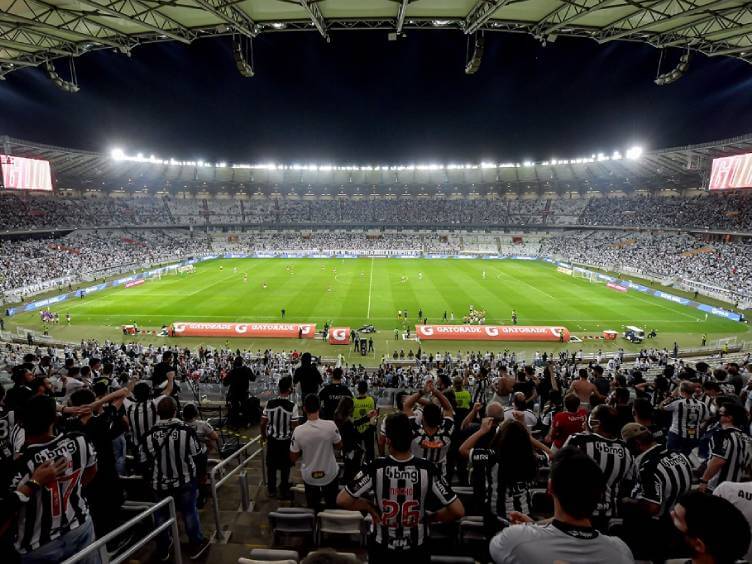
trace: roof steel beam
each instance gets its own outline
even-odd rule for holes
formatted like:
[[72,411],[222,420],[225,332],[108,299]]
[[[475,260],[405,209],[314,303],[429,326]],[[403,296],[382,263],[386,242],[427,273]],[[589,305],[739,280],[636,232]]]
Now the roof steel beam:
[[483,26],[497,10],[513,1],[514,0],[479,0],[465,18],[464,30],[466,34],[472,34]]
[[75,45],[58,38],[54,38],[19,25],[13,26],[6,24],[0,23],[0,45],[11,47],[20,51],[33,52],[42,50],[62,56],[74,56],[80,52]]
[[543,37],[555,32],[583,16],[599,10],[607,8],[619,3],[621,0],[583,0],[575,1],[565,0],[563,4],[555,10],[546,15],[536,26],[535,34]]
[[327,29],[327,24],[317,4],[318,0],[299,0],[299,2],[308,15],[312,23],[324,39],[328,42],[330,39]]
[[76,0],[82,4],[95,9],[94,15],[107,15],[133,23],[171,38],[176,41],[188,44],[196,38],[196,34],[173,19],[159,12],[157,8],[148,5],[140,0],[115,0],[107,4],[101,4],[93,0]]
[[709,45],[713,43],[709,40],[714,36],[726,34],[732,31],[732,34],[719,39],[720,42],[725,42],[729,39],[745,33],[752,25],[749,21],[752,17],[752,5],[747,5],[712,12],[709,16],[703,17],[664,32],[651,39],[651,43],[661,47],[668,47],[690,43],[697,48],[702,49],[701,44]]
[[400,0],[400,4],[397,17],[396,26],[396,31],[398,34],[402,32],[406,14],[406,11],[410,0]]
[[707,4],[700,6],[688,0],[660,0],[614,22],[599,32],[598,37],[600,41],[607,41],[625,38],[639,32],[646,30],[655,25],[661,24],[703,13],[707,13],[709,9],[717,5],[726,3],[730,0],[715,0]]
[[238,33],[242,34],[248,37],[255,37],[257,34],[256,25],[249,15],[239,7],[235,5],[237,1],[219,0],[193,0],[200,6],[209,11],[229,25]]

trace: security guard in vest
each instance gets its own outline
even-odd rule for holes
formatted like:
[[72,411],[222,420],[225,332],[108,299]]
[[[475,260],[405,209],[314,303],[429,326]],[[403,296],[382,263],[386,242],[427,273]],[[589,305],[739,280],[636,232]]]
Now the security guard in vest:
[[358,394],[354,401],[353,423],[358,434],[358,443],[363,445],[365,456],[364,462],[370,462],[374,460],[375,422],[378,416],[375,399],[371,396],[367,394],[368,390],[368,385],[366,381],[362,380],[358,382],[357,389]]
[[472,395],[470,391],[464,388],[464,381],[462,377],[456,376],[452,381],[452,394],[454,401],[454,411],[455,425],[447,460],[447,475],[450,480],[456,472],[463,484],[468,482],[468,467],[459,455],[459,447],[467,437],[467,433],[462,431],[461,426],[465,418],[470,411],[472,403]]

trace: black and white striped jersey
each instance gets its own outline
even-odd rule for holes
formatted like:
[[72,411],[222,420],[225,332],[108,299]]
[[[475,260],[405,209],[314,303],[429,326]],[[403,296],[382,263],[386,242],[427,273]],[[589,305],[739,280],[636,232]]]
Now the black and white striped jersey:
[[293,421],[299,418],[298,406],[287,397],[277,397],[268,401],[263,411],[263,417],[267,422],[266,430],[267,434],[267,438],[274,440],[290,440],[292,435],[293,427]]
[[602,500],[598,505],[594,515],[601,517],[612,517],[617,515],[618,511],[617,503],[624,493],[626,484],[633,480],[634,466],[634,460],[623,441],[616,439],[609,439],[595,433],[577,433],[569,437],[563,447],[571,446],[578,448],[584,452],[598,464],[602,471],[606,480],[606,484]]
[[709,417],[710,413],[708,406],[701,401],[693,398],[680,398],[664,406],[664,410],[668,411],[672,413],[672,422],[668,431],[686,439],[698,439],[700,435],[700,425]]
[[454,420],[450,417],[444,417],[441,424],[434,434],[428,434],[416,415],[409,418],[414,438],[411,444],[411,451],[414,456],[425,459],[437,465],[442,469],[444,464],[451,441],[451,436],[454,429]]
[[139,446],[144,437],[152,427],[156,424],[159,419],[156,406],[158,402],[161,398],[151,399],[145,401],[133,403],[126,408],[126,414],[133,440],[134,445]]
[[8,464],[12,462],[16,453],[18,453],[23,443],[19,445],[15,443],[18,438],[19,430],[24,431],[20,427],[16,425],[15,411],[8,411],[0,410],[0,464]]
[[160,421],[151,428],[144,437],[140,446],[140,462],[150,462],[152,466],[152,487],[158,491],[164,491],[179,488],[188,484],[196,477],[196,466],[193,457],[206,451],[204,447],[200,442],[194,430],[176,418],[165,421]]
[[747,479],[752,466],[752,439],[742,431],[734,426],[716,431],[710,438],[710,457],[716,457],[724,459],[725,463],[717,474],[710,480],[709,485],[711,489],[724,481],[739,482]]
[[59,435],[47,443],[27,445],[22,449],[20,458],[16,461],[10,487],[15,490],[18,485],[30,480],[34,470],[48,460],[66,459],[68,466],[64,476],[49,486],[36,491],[32,494],[27,503],[22,503],[17,522],[17,530],[16,549],[22,554],[36,549],[54,540],[85,523],[89,515],[89,509],[85,498],[82,494],[82,479],[86,469],[95,466],[97,462],[96,454],[93,447],[81,433],[68,433]]
[[381,515],[381,520],[374,524],[375,542],[387,549],[395,551],[408,550],[422,546],[428,536],[428,524],[425,514],[427,505],[435,500],[443,508],[456,500],[456,495],[434,465],[426,460],[412,456],[409,460],[400,461],[390,456],[377,459],[356,475],[352,482],[346,486],[346,490],[352,497],[359,498],[373,492],[376,505]]
[[668,451],[664,445],[656,445],[636,458],[636,481],[632,494],[632,498],[644,500],[660,505],[659,517],[666,516],[680,497],[691,489],[692,481],[692,465],[686,456],[678,452]]
[[492,514],[506,519],[510,511],[518,511],[529,515],[532,496],[530,482],[520,481],[507,482],[504,478],[502,472],[502,461],[493,449],[475,448],[470,451],[470,460],[474,471],[483,476],[483,481],[479,480],[473,484],[474,488],[474,494],[483,500],[486,510]]

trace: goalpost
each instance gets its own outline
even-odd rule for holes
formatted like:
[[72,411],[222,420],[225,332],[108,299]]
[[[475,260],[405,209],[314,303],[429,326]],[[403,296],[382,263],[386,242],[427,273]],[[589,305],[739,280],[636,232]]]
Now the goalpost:
[[598,277],[597,273],[580,268],[576,267],[573,268],[572,277],[577,278],[584,279],[592,283],[602,282]]

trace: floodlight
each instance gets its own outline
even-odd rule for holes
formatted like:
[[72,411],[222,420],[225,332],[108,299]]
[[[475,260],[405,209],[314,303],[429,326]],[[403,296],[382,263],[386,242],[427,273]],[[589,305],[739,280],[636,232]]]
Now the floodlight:
[[[690,55],[688,49],[680,58],[676,67],[665,73],[658,75],[654,81],[656,85],[663,86],[674,82],[683,76],[688,69]],[[660,70],[660,59],[659,61],[659,72]],[[661,58],[662,60],[662,53]]]
[[51,61],[45,61],[45,69],[49,77],[55,85],[62,90],[67,92],[74,93],[78,92],[80,89],[78,85],[73,59],[72,56],[69,63],[69,67],[71,76],[71,80],[67,81],[60,76],[57,72]]
[[639,159],[643,152],[642,147],[637,146],[633,146],[626,151],[626,155],[627,159],[634,160]]
[[250,78],[254,76],[253,59],[252,40],[243,36],[239,36],[233,35],[233,55],[238,71],[242,77]]
[[119,148],[115,148],[111,150],[111,158],[114,160],[122,160],[125,158],[125,154],[123,150]]

